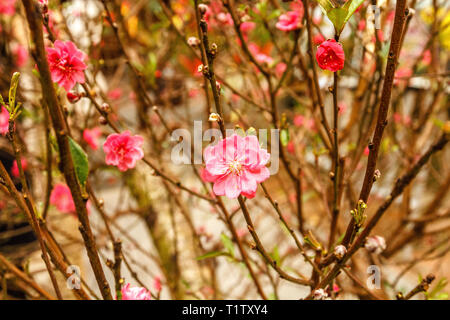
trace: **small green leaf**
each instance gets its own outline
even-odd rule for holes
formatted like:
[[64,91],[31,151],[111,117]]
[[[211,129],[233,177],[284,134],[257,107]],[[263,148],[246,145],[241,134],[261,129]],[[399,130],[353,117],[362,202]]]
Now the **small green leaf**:
[[224,246],[232,257],[234,257],[234,245],[232,241],[226,234],[222,233],[221,236],[221,240]]
[[19,72],[15,72],[12,77],[11,80],[9,94],[9,108],[10,108],[9,112],[12,113],[15,109],[15,102],[17,89],[19,82],[20,74]]
[[284,147],[287,146],[288,143],[290,139],[289,132],[287,129],[282,129],[280,134],[280,138],[281,142]]
[[274,261],[275,261],[278,266],[280,266],[280,262],[281,262],[279,251],[277,246],[275,246],[272,251],[271,256]]
[[338,35],[341,33],[346,23],[354,13],[358,7],[362,4],[364,0],[351,0],[347,1],[344,5],[340,7],[336,7],[328,0],[316,0],[319,4],[321,8],[324,13],[329,19],[333,24]]
[[71,154],[75,168],[76,173],[79,183],[84,190],[89,172],[89,167],[87,154],[85,152],[73,139],[69,137],[69,145]]
[[202,260],[219,256],[229,256],[229,253],[217,251],[211,251],[213,252],[209,252],[196,258],[196,260]]

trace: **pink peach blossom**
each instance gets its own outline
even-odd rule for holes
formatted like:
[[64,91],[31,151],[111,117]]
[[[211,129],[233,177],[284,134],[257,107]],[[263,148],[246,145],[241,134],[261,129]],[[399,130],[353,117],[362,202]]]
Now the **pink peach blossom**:
[[50,203],[55,206],[60,212],[67,213],[74,213],[76,210],[70,190],[68,186],[64,184],[58,183],[54,187],[51,193],[50,198]]
[[278,77],[281,77],[285,71],[287,67],[287,65],[283,62],[279,62],[275,67],[275,72]]
[[95,127],[91,129],[85,129],[83,132],[83,138],[89,145],[93,150],[97,150],[99,145],[98,139],[102,134],[101,130],[99,127]]
[[26,48],[23,45],[19,44],[13,49],[13,53],[15,57],[15,60],[17,67],[21,68],[22,67],[27,63],[28,59],[28,52]]
[[205,181],[214,183],[213,188],[214,193],[219,196],[226,196],[229,198],[236,198],[241,194],[248,198],[252,198],[256,195],[257,184],[269,178],[270,174],[266,165],[270,159],[270,155],[266,150],[261,148],[256,136],[250,135],[244,138],[234,133],[233,135],[220,141],[214,146],[208,146],[204,151],[204,156],[206,167],[203,173],[203,177]]
[[64,87],[66,91],[70,91],[74,87],[76,83],[85,83],[85,77],[83,72],[87,67],[84,62],[86,55],[76,47],[74,43],[70,41],[63,42],[57,39],[54,44],[54,48],[47,48],[48,60],[53,81]]
[[423,55],[422,59],[422,63],[426,66],[427,66],[431,63],[432,59],[431,51],[430,50],[426,50]]
[[313,39],[312,39],[314,44],[316,45],[320,45],[324,40],[325,42],[325,40],[324,36],[320,33],[316,33],[318,34],[314,35]]
[[[16,160],[14,160],[11,170],[11,174],[15,177],[18,178],[20,175],[18,165]],[[21,158],[21,163],[23,171],[26,171],[27,169],[28,164],[26,159],[24,157],[22,160]]]
[[121,290],[122,296],[122,300],[151,300],[151,293],[146,288],[142,287],[130,287],[130,283],[127,283],[127,284],[123,286]]
[[401,67],[396,70],[394,78],[394,84],[397,85],[402,84],[400,83],[405,83],[407,79],[411,77],[413,73],[412,69],[408,67]]
[[291,31],[300,28],[302,25],[303,11],[289,11],[280,16],[278,21],[276,24],[276,28],[283,31]]
[[293,121],[295,126],[300,127],[304,125],[305,121],[305,117],[302,115],[297,115],[295,116]]
[[121,98],[123,91],[120,87],[113,89],[109,91],[107,95],[109,99],[113,100],[117,100]]
[[338,107],[338,113],[339,115],[343,115],[347,109],[347,105],[344,101],[340,101],[342,102],[339,102]]
[[143,158],[144,154],[142,147],[144,141],[142,137],[138,135],[131,135],[130,131],[125,131],[119,134],[117,133],[110,134],[103,145],[104,152],[106,153],[106,158],[105,162],[109,165],[113,165],[118,167],[120,171],[127,171],[127,170],[135,167],[137,161]]
[[333,39],[330,39],[323,42],[318,48],[316,54],[316,59],[320,68],[335,72],[343,69],[345,60],[345,56],[344,51],[341,45]]
[[0,16],[1,14],[5,15],[10,16],[14,15],[15,11],[15,4],[16,0],[1,0],[0,3]]
[[[67,213],[71,214],[76,217],[76,209],[75,204],[73,200],[71,192],[68,186],[61,183],[57,183],[54,187],[51,193],[50,198],[50,204],[54,205],[59,211],[63,213]],[[86,204],[87,213],[90,214],[91,208],[91,203],[89,199]]]
[[254,43],[247,44],[250,51],[254,56],[257,61],[264,64],[271,65],[273,62],[273,58],[264,53],[258,45]]
[[8,133],[9,123],[9,113],[5,107],[1,106],[0,109],[0,135],[6,135],[7,131]]
[[244,33],[248,33],[248,32],[253,30],[255,28],[256,24],[254,22],[250,21],[245,21],[247,22],[242,22],[240,26],[240,30]]
[[161,282],[161,278],[158,276],[157,275],[154,279],[153,285],[156,291],[159,292],[161,291],[162,287]]

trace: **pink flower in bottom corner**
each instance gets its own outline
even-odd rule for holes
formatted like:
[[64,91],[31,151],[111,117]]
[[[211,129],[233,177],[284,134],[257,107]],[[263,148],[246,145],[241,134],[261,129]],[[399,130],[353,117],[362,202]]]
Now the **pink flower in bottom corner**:
[[57,83],[64,88],[68,92],[74,87],[76,83],[84,83],[85,81],[84,71],[87,67],[84,62],[86,55],[76,47],[74,43],[70,41],[63,42],[57,39],[54,44],[54,48],[46,48],[47,52],[52,81]]
[[[18,178],[20,175],[18,165],[16,160],[14,160],[13,165],[11,169],[11,173],[14,177]],[[21,159],[21,163],[23,171],[26,171],[27,169],[28,164],[26,159]]]
[[99,143],[98,141],[102,133],[101,129],[99,127],[95,127],[91,129],[85,129],[83,132],[83,138],[89,145],[93,150],[97,150],[99,145]]
[[127,283],[127,284],[123,286],[121,290],[122,296],[122,300],[151,300],[151,293],[146,288],[142,287],[130,287],[130,283]]
[[256,195],[257,184],[262,182],[269,178],[270,173],[266,165],[269,161],[271,155],[265,150],[260,147],[257,137],[253,135],[246,136],[245,138],[235,134],[220,141],[214,146],[209,146],[204,149],[204,157],[206,165],[203,175],[205,181],[214,183],[213,188],[214,193],[219,196],[226,196],[232,199],[242,195],[248,198],[252,198]]
[[8,132],[9,126],[9,113],[5,107],[1,106],[0,109],[0,135],[4,135]]
[[110,134],[103,145],[104,152],[106,153],[106,157],[105,162],[109,165],[113,165],[118,167],[120,171],[126,171],[136,166],[136,162],[144,157],[144,153],[142,149],[143,141],[144,141],[142,137],[138,135],[131,135],[130,131],[125,131],[119,134],[117,133]]

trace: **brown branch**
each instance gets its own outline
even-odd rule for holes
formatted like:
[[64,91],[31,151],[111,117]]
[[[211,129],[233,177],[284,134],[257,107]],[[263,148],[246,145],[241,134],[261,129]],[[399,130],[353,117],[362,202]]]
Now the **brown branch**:
[[71,156],[68,138],[68,131],[61,108],[58,101],[51,77],[44,44],[42,25],[42,17],[37,3],[31,0],[21,0],[24,6],[32,40],[31,47],[31,51],[40,72],[40,80],[44,97],[46,102],[55,132],[60,156],[60,162],[64,176],[73,198],[80,223],[80,229],[87,251],[90,263],[94,272],[97,283],[104,299],[112,299],[109,285],[106,280],[98,254],[93,233],[90,227],[86,206],[87,197],[83,195],[77,179],[73,161]]

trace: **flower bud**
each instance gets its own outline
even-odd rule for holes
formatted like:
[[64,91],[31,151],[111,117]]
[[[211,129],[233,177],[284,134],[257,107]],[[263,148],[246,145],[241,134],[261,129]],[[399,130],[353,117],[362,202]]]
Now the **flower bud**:
[[71,92],[67,92],[67,98],[70,103],[75,103],[79,101],[81,97],[80,94]]
[[99,123],[103,125],[106,125],[108,123],[106,118],[102,116],[100,116],[99,119]]
[[386,249],[386,243],[384,238],[380,236],[375,235],[367,238],[365,243],[365,247],[368,251],[376,254],[380,254],[382,252]]
[[208,6],[204,4],[199,4],[198,7],[198,9],[201,15],[204,15],[208,10]]
[[109,104],[105,103],[104,102],[101,106],[101,110],[106,113],[107,113],[111,112],[111,108]]
[[216,81],[216,87],[219,92],[221,90],[221,86],[220,82]]
[[318,289],[314,291],[313,295],[313,299],[316,300],[325,300],[328,296],[328,295],[325,291],[324,289]]
[[344,257],[347,252],[347,250],[345,246],[343,245],[339,245],[335,247],[334,252],[335,257],[339,260],[340,260]]
[[220,115],[216,113],[211,113],[209,117],[209,121],[214,122],[216,122],[220,120]]
[[380,179],[381,177],[381,173],[377,168],[374,173],[373,180],[374,182]]
[[188,45],[194,47],[199,45],[200,44],[200,40],[198,38],[194,37],[189,37],[187,41]]

